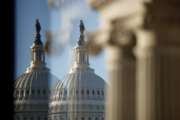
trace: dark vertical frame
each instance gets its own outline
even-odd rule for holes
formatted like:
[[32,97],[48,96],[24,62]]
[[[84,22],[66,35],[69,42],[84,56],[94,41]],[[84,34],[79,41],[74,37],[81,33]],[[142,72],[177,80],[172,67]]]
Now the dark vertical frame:
[[1,119],[8,120],[13,120],[13,108],[14,110],[13,103],[13,92],[14,74],[14,65],[15,61],[14,60],[15,46],[14,42],[15,44],[15,0],[5,0],[0,2],[0,7],[1,23],[0,21],[1,30],[0,37],[1,35],[0,42],[0,49],[1,53],[0,56],[0,60],[1,68],[0,66],[1,71],[0,86],[0,98],[1,108],[0,106],[1,112]]

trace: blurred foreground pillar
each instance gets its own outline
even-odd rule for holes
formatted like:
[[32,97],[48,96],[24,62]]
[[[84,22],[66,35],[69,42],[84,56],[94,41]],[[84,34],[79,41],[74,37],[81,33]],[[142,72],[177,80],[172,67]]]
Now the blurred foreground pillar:
[[180,76],[179,78],[180,70],[180,15],[178,11],[180,11],[180,0],[155,0],[145,4],[146,10],[147,11],[144,17],[144,24],[141,29],[137,31],[137,37],[138,41],[137,48],[137,62],[138,60],[137,67],[138,67],[137,72],[137,119],[140,120],[180,120]]
[[[94,8],[100,12],[101,18],[101,26],[98,32],[96,31],[94,39],[95,50],[100,50],[96,48],[107,47],[108,56],[108,68],[110,79],[110,86],[108,89],[106,115],[106,120],[130,120],[134,119],[139,120],[180,120],[180,79],[179,75],[180,67],[180,13],[179,15],[180,7],[180,0],[105,0],[99,1],[95,0],[91,0],[90,3]],[[136,83],[129,79],[135,79],[135,76],[127,73],[132,73],[133,70],[128,63],[133,63],[128,60],[126,55],[133,55],[133,47],[127,50],[123,43],[129,43],[129,36],[125,34],[129,31],[137,35],[136,56],[137,60]],[[132,112],[133,104],[127,104],[131,97],[135,96],[132,94],[136,94],[136,99],[130,99],[136,101],[136,110]],[[136,87],[136,92],[132,92],[132,88]],[[131,89],[127,89],[130,87],[131,85]]]
[[132,53],[131,48],[127,48],[112,46],[108,46],[107,49],[107,54],[108,58],[107,59],[108,65],[108,69],[110,84],[107,89],[107,99],[106,104],[107,102],[106,111],[106,119],[109,120],[134,120],[135,118],[135,58],[133,54]]
[[90,3],[94,8],[100,12],[101,21],[101,25],[99,30],[94,33],[94,38],[91,39],[92,44],[96,47],[92,47],[92,51],[99,50],[98,48],[106,47],[107,53],[107,63],[109,79],[109,85],[107,89],[107,93],[106,120],[136,120],[135,105],[135,95],[136,85],[135,81],[136,59],[133,52],[133,48],[136,46],[135,32],[141,25],[143,10],[143,5],[136,1],[129,0],[125,1],[115,0],[102,0],[104,1],[91,0]]

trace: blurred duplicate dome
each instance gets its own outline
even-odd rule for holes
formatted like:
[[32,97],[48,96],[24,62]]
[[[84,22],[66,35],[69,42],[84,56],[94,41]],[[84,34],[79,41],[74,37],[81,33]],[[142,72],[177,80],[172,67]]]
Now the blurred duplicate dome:
[[50,98],[49,120],[81,120],[104,120],[104,116],[105,94],[105,86],[106,84],[104,80],[96,74],[95,75],[94,69],[90,68],[89,63],[89,58],[86,47],[85,46],[86,43],[84,39],[84,29],[85,29],[82,21],[81,20],[80,27],[80,37],[76,47],[75,47],[73,51],[74,53],[74,61],[73,59],[74,64],[71,66],[71,70],[70,71],[65,77],[63,81],[59,81],[54,89]]
[[40,20],[36,20],[35,29],[36,27],[36,36],[35,36],[33,44],[31,48],[31,55],[32,53],[31,59],[31,63],[27,70],[15,80],[14,91],[14,109],[15,113],[14,118],[16,120],[41,120],[39,119],[47,120],[48,116],[48,112],[49,94],[51,85],[51,81],[58,80],[55,76],[51,74],[49,69],[46,67],[45,58],[45,54],[43,46],[43,41],[42,43],[40,33],[41,27],[39,21]]

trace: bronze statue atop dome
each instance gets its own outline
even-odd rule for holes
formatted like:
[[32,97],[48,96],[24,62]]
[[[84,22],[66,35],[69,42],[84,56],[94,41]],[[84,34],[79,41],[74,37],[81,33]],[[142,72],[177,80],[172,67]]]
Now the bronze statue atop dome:
[[84,40],[84,32],[85,28],[84,25],[83,20],[80,20],[80,26],[79,24],[80,30],[80,39],[79,37],[78,45],[81,45],[79,46],[84,45],[85,41]]
[[36,19],[35,28],[36,30],[36,34],[34,43],[38,45],[42,45],[41,37],[40,33],[41,29],[41,26],[39,20],[40,19]]
[[35,28],[36,26],[36,32],[39,33],[40,33],[41,27],[39,20],[40,19],[36,19]]
[[80,31],[82,35],[85,29],[84,25],[83,20],[80,20]]

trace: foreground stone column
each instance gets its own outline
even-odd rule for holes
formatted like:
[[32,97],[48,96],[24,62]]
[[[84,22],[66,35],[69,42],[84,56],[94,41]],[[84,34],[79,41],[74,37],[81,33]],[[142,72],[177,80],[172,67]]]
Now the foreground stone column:
[[107,57],[108,55],[107,61],[109,77],[109,80],[110,84],[107,89],[107,99],[106,104],[107,102],[106,111],[106,119],[109,120],[134,120],[135,118],[135,58],[132,53],[130,48],[122,48],[114,46],[109,46],[107,49]]
[[137,32],[138,39],[137,54],[137,98],[137,120],[180,120],[180,93],[179,95],[180,87],[180,76],[179,78],[180,65],[180,15],[178,11],[180,11],[180,2],[177,0],[168,1],[170,0],[157,0],[146,4],[147,11],[144,22],[144,26],[139,30]]
[[[129,83],[125,83],[130,76],[126,78],[127,72],[123,71],[130,71],[127,59],[123,51],[126,51],[122,46],[118,47],[110,44],[108,41],[113,41],[117,44],[119,41],[123,42],[120,35],[122,29],[127,29],[136,33],[137,39],[136,53],[137,61],[136,93],[136,120],[180,120],[180,79],[179,75],[180,67],[180,16],[179,12],[180,10],[180,4],[179,0],[117,0],[105,0],[96,2],[96,0],[91,0],[91,4],[94,8],[100,12],[101,16],[101,31],[96,33],[97,38],[96,43],[102,47],[106,47],[108,52],[108,66],[110,86],[108,90],[107,98],[106,120],[129,120],[128,113],[131,109],[127,103],[127,97],[123,97],[129,92],[126,85],[130,85]],[[121,24],[118,26],[112,24],[117,21]],[[101,43],[107,43],[103,46]],[[116,35],[113,34],[119,31]],[[144,18],[143,20],[140,18]]]
[[[107,54],[107,62],[108,76],[109,76],[108,80],[110,85],[107,87],[106,116],[106,120],[136,120],[136,111],[135,105],[136,101],[136,79],[135,75],[136,65],[136,59],[133,52],[133,48],[135,47],[135,38],[134,33],[141,25],[142,15],[144,11],[143,5],[139,1],[141,0],[121,0],[105,0],[101,1],[91,0],[91,4],[94,8],[100,12],[101,20],[100,30],[95,33],[94,42],[95,46],[99,47],[106,48]],[[100,50],[95,48],[91,50]]]

